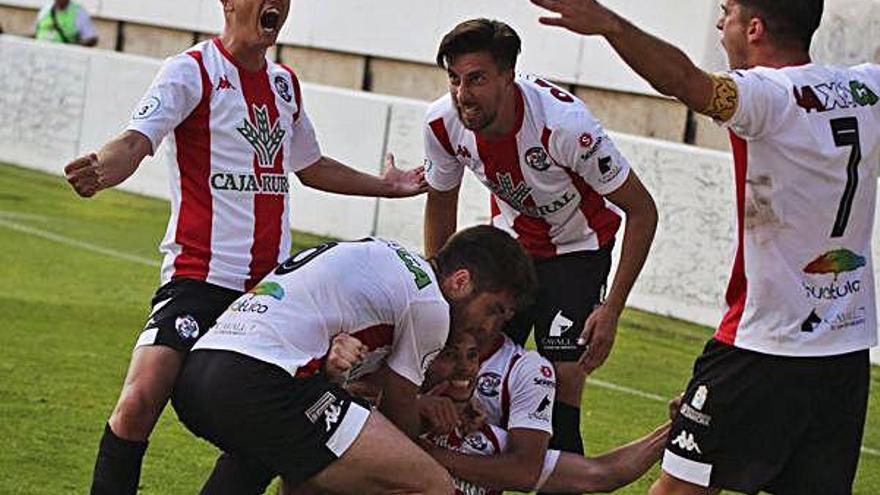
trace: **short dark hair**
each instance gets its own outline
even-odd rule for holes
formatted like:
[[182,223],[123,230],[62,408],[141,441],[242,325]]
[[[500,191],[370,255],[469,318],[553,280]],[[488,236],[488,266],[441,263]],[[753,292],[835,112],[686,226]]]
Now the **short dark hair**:
[[795,44],[800,49],[809,50],[813,36],[820,24],[824,8],[824,0],[736,0],[746,15],[750,15],[762,19],[767,27],[770,38],[779,43]]
[[513,69],[521,49],[521,41],[517,33],[508,25],[502,22],[483,18],[466,20],[459,24],[443,37],[437,52],[436,63],[441,68],[446,70],[458,55],[483,51],[488,51],[500,69]]
[[517,241],[504,231],[488,225],[481,225],[462,230],[452,236],[434,258],[441,278],[459,269],[466,269],[470,272],[476,292],[494,292],[509,291],[517,299],[517,303],[521,306],[531,301],[537,286],[537,279],[531,258]]

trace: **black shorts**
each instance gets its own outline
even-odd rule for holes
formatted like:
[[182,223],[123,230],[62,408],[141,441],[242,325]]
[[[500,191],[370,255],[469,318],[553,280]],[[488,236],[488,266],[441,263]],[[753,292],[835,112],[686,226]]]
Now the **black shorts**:
[[199,349],[190,353],[178,378],[172,396],[172,403],[182,423],[196,435],[209,441],[235,458],[262,469],[267,480],[279,475],[292,482],[304,481],[321,471],[344,453],[362,430],[370,411],[369,407],[321,374],[295,378],[279,367],[235,352]]
[[671,430],[662,466],[670,476],[696,484],[751,494],[762,491],[782,495],[850,495],[859,456],[867,405],[870,368],[868,350],[830,357],[786,357],[763,354],[738,348],[711,339],[695,363],[694,372]]
[[179,351],[188,352],[197,340],[215,324],[216,320],[243,292],[222,287],[202,281],[180,278],[170,281],[159,288],[153,298],[151,314],[134,347],[149,345],[160,345],[167,346]]
[[524,345],[533,327],[535,332],[535,343],[540,354],[553,362],[567,362],[576,361],[586,348],[576,344],[587,318],[602,300],[611,264],[611,252],[613,247],[612,243],[597,251],[584,251],[565,254],[542,260],[534,260],[538,281],[538,289],[534,303],[529,307],[517,313],[505,327],[505,333],[518,344]]

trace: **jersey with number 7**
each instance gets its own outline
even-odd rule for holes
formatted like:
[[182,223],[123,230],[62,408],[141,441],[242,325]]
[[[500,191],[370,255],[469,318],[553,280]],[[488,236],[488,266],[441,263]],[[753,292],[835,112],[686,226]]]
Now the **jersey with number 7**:
[[776,355],[799,356],[835,355],[867,348],[876,344],[875,289],[871,254],[878,164],[880,166],[880,67],[868,64],[847,68],[810,64],[779,69],[761,68],[731,72],[729,99],[735,103],[735,112],[725,124],[730,130],[734,154],[738,245],[731,277],[726,293],[727,310],[715,338],[738,347]]

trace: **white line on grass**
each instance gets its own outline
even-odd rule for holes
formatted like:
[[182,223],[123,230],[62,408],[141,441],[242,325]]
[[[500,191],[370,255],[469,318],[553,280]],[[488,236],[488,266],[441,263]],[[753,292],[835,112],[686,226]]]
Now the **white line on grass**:
[[59,243],[104,255],[152,267],[157,267],[161,265],[157,261],[133,255],[112,249],[99,246],[75,239],[63,236],[25,225],[0,218],[0,226],[13,230]]
[[[0,226],[63,244],[152,267],[159,267],[159,263],[153,260],[132,255],[111,249],[95,245],[38,229],[0,218]],[[589,377],[588,381],[596,386],[658,402],[665,403],[670,399],[659,395]],[[872,456],[880,456],[880,450],[862,446],[861,451]],[[0,217],[6,216],[4,212],[0,212]]]

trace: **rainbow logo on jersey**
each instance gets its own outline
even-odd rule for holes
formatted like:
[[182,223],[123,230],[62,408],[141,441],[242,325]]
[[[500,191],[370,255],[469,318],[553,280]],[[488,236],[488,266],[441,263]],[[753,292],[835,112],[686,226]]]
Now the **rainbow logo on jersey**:
[[256,296],[269,296],[279,301],[284,298],[285,292],[283,288],[276,282],[261,282],[249,291],[252,294]]
[[810,274],[826,274],[833,273],[835,278],[842,273],[855,271],[857,269],[866,266],[866,258],[847,249],[842,248],[825,253],[815,259],[805,266],[803,272]]

